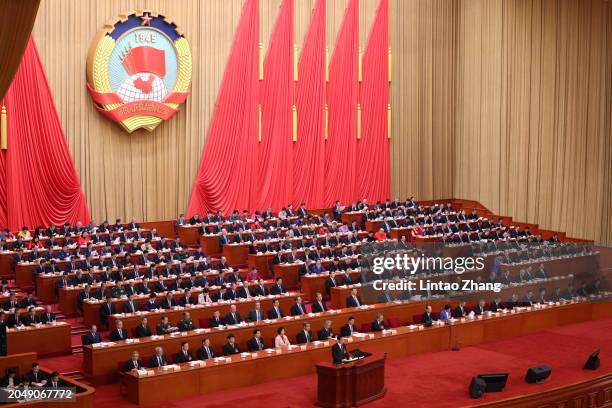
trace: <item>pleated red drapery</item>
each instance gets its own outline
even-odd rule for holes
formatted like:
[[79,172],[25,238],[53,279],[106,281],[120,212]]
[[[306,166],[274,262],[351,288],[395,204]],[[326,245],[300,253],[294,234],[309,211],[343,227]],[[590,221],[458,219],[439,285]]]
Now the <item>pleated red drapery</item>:
[[[264,64],[264,79],[259,86],[257,67],[258,21],[258,0],[247,0],[238,26],[187,211],[189,215],[210,210],[220,210],[226,213],[235,209],[260,209],[270,206],[277,210],[288,203],[306,203],[309,208],[330,207],[336,199],[349,203],[364,197],[372,201],[383,200],[389,197],[389,143],[387,137],[388,71],[387,66],[388,32],[388,0],[381,0],[365,53],[360,97],[358,75],[358,0],[349,1],[329,66],[329,81],[326,85],[325,60],[326,31],[325,0],[317,0],[299,62],[299,80],[294,83],[292,60],[293,32],[293,5],[291,0],[283,0],[271,38]],[[298,129],[296,142],[292,142],[292,104],[297,106]],[[257,122],[258,101],[262,108],[262,142],[257,142]],[[357,137],[357,104],[362,103],[361,141]],[[325,104],[328,108],[328,140],[325,140]]]
[[329,131],[325,153],[325,188],[324,205],[329,208],[337,198],[344,203],[348,203],[358,198],[356,187],[357,179],[357,128],[358,78],[358,0],[350,0],[346,10],[329,67],[329,80],[327,98],[329,110]]
[[296,85],[296,103],[298,110],[298,139],[294,146],[293,204],[297,205],[301,202],[305,202],[309,208],[323,208],[324,204],[325,166],[325,151],[324,126],[326,91],[325,67],[326,27],[326,0],[317,0],[312,16],[311,22],[305,38],[299,62],[299,80]]
[[257,203],[257,208],[265,208],[270,206],[275,212],[287,205],[293,197],[293,171],[292,108],[294,95],[293,62],[293,0],[283,0],[271,37],[266,57],[264,63],[264,78],[261,88],[262,126],[262,141],[259,145],[258,154],[258,187],[259,197]]
[[258,68],[259,0],[247,0],[244,5],[216,103],[207,138],[189,202],[187,214],[204,213],[208,210],[220,210],[226,213],[236,209],[254,209],[258,200],[256,171],[257,173],[258,91],[259,87]]
[[15,230],[25,226],[31,227],[41,225],[83,222],[89,222],[90,217],[88,207],[65,138],[43,67],[33,39],[30,39],[18,69],[4,99],[7,111],[9,141],[7,150],[0,153],[0,171],[5,184],[0,189],[0,204],[3,210],[0,219],[2,226]]
[[362,113],[362,137],[358,144],[358,156],[359,170],[357,174],[357,189],[359,197],[367,197],[370,201],[383,200],[389,198],[390,191],[390,168],[387,114],[389,100],[388,73],[388,0],[381,0],[369,35],[363,59],[362,79],[360,91],[360,101]]

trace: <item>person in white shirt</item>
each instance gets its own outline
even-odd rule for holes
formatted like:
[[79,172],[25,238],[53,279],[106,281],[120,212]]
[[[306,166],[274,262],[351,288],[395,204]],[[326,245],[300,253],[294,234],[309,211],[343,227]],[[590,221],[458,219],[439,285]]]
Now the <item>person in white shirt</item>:
[[208,288],[204,288],[204,289],[198,296],[198,304],[205,304],[212,303],[213,301],[209,294],[209,292]]
[[288,337],[286,336],[284,327],[279,327],[277,330],[277,335],[275,339],[275,347],[278,348],[283,347],[291,345],[290,344]]

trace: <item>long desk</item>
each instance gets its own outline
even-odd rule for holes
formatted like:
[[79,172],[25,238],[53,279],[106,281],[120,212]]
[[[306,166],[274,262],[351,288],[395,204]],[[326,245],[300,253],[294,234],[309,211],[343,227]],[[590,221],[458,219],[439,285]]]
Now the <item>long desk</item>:
[[[36,279],[37,287],[36,291],[39,299],[46,303],[54,303],[56,300],[56,283],[61,280],[62,274],[60,271],[55,273],[49,273],[37,274]],[[215,269],[211,269],[203,272],[195,272],[194,277],[203,277],[207,279],[212,278],[216,278],[220,273]],[[133,272],[135,268],[139,273],[148,268],[143,265],[133,265],[122,268],[126,272]],[[177,276],[183,279],[190,276],[187,272],[181,275],[173,274],[163,278],[166,281],[176,280]],[[103,272],[101,268],[96,268],[91,272],[91,276],[95,278]],[[180,263],[187,269],[194,266],[194,260]],[[163,270],[167,264],[161,263],[154,266],[157,271]],[[150,278],[149,284],[152,285],[156,283],[159,277]],[[75,277],[75,273],[73,272],[67,274],[69,281]],[[245,270],[239,270],[243,279],[248,272]],[[217,264],[217,261],[212,261],[210,266],[214,268]],[[172,267],[180,265],[176,262],[168,264]],[[141,282],[138,278],[133,282],[137,284]],[[110,269],[113,273],[117,271],[117,268]]]
[[167,316],[173,324],[182,319],[183,312],[190,312],[192,319],[197,327],[200,319],[210,319],[215,311],[220,311],[222,317],[228,314],[230,309],[230,305],[235,304],[242,318],[245,319],[249,311],[253,309],[255,302],[259,301],[265,315],[272,306],[273,301],[278,299],[283,313],[289,314],[289,309],[294,302],[295,297],[300,293],[289,293],[281,296],[261,297],[255,297],[248,300],[206,304],[189,307],[176,307],[172,309],[162,309],[158,311],[140,312],[133,314],[117,314],[112,316],[112,318],[123,320],[125,330],[130,331],[140,324],[140,318],[145,315],[148,319],[148,323],[153,330],[160,321],[162,316]]
[[[101,324],[101,315],[100,313],[101,307],[104,302],[99,300],[91,300],[83,302],[83,323],[87,325],[97,324],[96,325]],[[249,300],[236,302],[239,310],[248,312],[247,306],[251,308],[256,298],[250,298]],[[127,299],[116,299],[118,298],[112,300],[118,313],[123,312],[123,306]],[[150,298],[146,295],[136,295],[134,298],[134,302],[140,307]],[[173,297],[175,300],[180,298],[185,293],[181,290],[173,292]],[[201,292],[201,289],[195,289],[191,292],[193,297],[197,297]],[[211,295],[219,291],[219,287],[215,287],[209,292]],[[293,292],[290,296],[284,296],[292,298],[298,294]],[[159,304],[163,300],[160,295],[157,300]],[[267,285],[269,288],[269,281]]]
[[[310,374],[314,372],[316,364],[331,359],[330,346],[332,342],[321,342],[304,345],[288,349],[267,350],[228,357],[224,360],[208,360],[198,363],[178,365],[178,369],[150,369],[142,376],[132,372],[125,374],[124,379],[127,389],[127,399],[134,404],[145,405],[222,390]],[[390,359],[419,353],[446,350],[450,348],[453,337],[459,335],[464,345],[500,340],[531,333],[553,327],[591,320],[596,308],[610,307],[601,303],[583,302],[529,311],[501,314],[470,320],[457,320],[455,324],[425,328],[419,325],[398,328],[384,332],[362,334],[350,338],[346,347],[350,350],[356,348],[373,352],[385,352]]]
[[[519,301],[522,301],[527,293],[533,291],[534,302],[537,298],[539,289],[543,287],[546,291],[546,296],[550,296],[558,286],[565,290],[570,282],[574,282],[575,277],[571,275],[566,276],[558,276],[547,279],[537,279],[522,284],[507,286],[503,286],[499,293],[475,291],[453,293],[449,295],[433,297],[438,298],[450,297],[454,300],[478,301],[480,297],[484,297],[491,298],[499,295],[503,301],[508,301],[513,294],[517,295]],[[331,307],[336,308],[341,308],[346,306],[346,301],[352,289],[357,288],[359,296],[362,296],[362,302],[366,304],[376,303],[379,300],[374,295],[382,293],[373,289],[371,285],[365,284],[355,284],[353,285],[344,285],[331,288]],[[433,281],[451,282],[457,279],[468,279],[467,273],[461,276],[454,274],[445,274],[433,276],[422,276],[416,275],[416,277],[409,280],[425,280],[430,279]],[[367,287],[367,293],[363,292]]]
[[575,276],[578,281],[583,279],[589,282],[595,279],[599,271],[599,262],[600,256],[598,252],[593,254],[562,258],[551,259],[549,260],[535,261],[513,264],[504,264],[500,265],[500,276],[506,271],[510,271],[510,276],[514,278],[518,277],[521,269],[525,269],[531,266],[532,272],[530,273],[535,274],[540,264],[542,264],[548,276],[561,276],[571,274]]
[[[312,261],[306,262],[299,260],[292,263],[281,263],[273,266],[274,276],[282,278],[285,285],[289,287],[296,287],[301,282],[300,269],[304,268],[308,271],[309,266],[315,262]],[[352,256],[348,256],[342,258],[336,257],[332,258],[328,257],[320,260],[323,268],[328,268],[333,262],[335,260],[346,263],[351,261],[356,257]]]
[[[412,322],[412,315],[423,311],[425,303],[417,302],[395,302],[393,303],[372,305],[364,308],[349,308],[337,311],[306,315],[289,319],[283,318],[227,329],[204,329],[197,332],[193,331],[181,336],[171,336],[167,335],[155,340],[149,338],[134,342],[121,341],[107,347],[91,346],[84,346],[84,373],[95,381],[100,382],[111,381],[117,378],[117,364],[128,359],[132,351],[137,350],[145,358],[151,355],[155,346],[163,346],[168,356],[178,351],[181,341],[189,341],[191,351],[200,348],[202,337],[209,337],[217,355],[221,352],[221,347],[226,341],[227,334],[232,333],[236,335],[236,340],[242,350],[246,350],[246,343],[252,336],[253,328],[261,329],[264,340],[267,345],[273,344],[277,328],[283,326],[290,341],[295,342],[297,333],[303,328],[303,324],[306,320],[311,323],[313,335],[322,327],[325,320],[331,320],[335,332],[339,333],[340,327],[345,324],[349,316],[355,316],[359,324],[373,321],[377,313],[384,313],[386,317],[398,316],[403,324],[408,324]],[[443,302],[433,303],[436,309],[442,308]],[[206,309],[210,313],[217,309],[213,306]],[[193,318],[193,308],[190,312]]]
[[[373,290],[371,285],[367,282],[348,285],[341,285],[331,288],[330,293],[331,307],[336,308],[341,308],[346,307],[346,301],[352,289],[356,288],[359,296],[365,295],[361,290],[362,286],[371,289],[371,290],[366,291],[367,296],[361,299],[364,304],[371,304],[379,302],[378,296],[385,292]],[[412,281],[417,281],[423,279],[430,279],[436,281],[451,282],[459,278],[468,279],[476,279],[482,272],[475,270],[459,275],[452,272],[448,272],[432,275],[411,275],[405,280]],[[398,290],[395,294],[397,298],[403,299],[405,297],[405,293],[401,293]]]
[[58,322],[54,325],[27,326],[21,329],[15,329],[13,328],[7,329],[7,354],[12,354],[36,351],[39,356],[44,355],[64,354],[71,353],[71,326],[64,322]]
[[[77,300],[80,293],[84,291],[84,285],[78,285],[59,289],[59,307],[66,316],[74,316],[78,314],[77,307]],[[139,304],[143,303],[149,298],[145,296],[135,295],[135,301]],[[211,296],[220,291],[220,286],[209,286],[209,292]],[[176,281],[176,277],[169,277],[162,279],[167,286]],[[192,297],[200,294],[202,288],[198,287],[191,288]],[[148,285],[149,289],[154,289],[154,285],[160,280],[156,278],[149,280]],[[204,274],[205,277],[218,276],[217,271]],[[184,293],[183,290],[176,291],[175,298],[177,298]],[[98,290],[100,287],[99,283],[91,286],[92,290]],[[265,286],[269,288],[273,281],[269,280],[264,282]],[[115,282],[107,283],[108,288],[115,286]],[[116,304],[124,303],[122,299],[115,299]],[[138,285],[143,281],[139,280],[134,280],[135,285]],[[96,322],[87,317],[86,323]],[[249,287],[255,284],[254,282],[247,282]],[[237,284],[238,289],[244,286],[242,284]],[[121,285],[126,287],[126,284]]]

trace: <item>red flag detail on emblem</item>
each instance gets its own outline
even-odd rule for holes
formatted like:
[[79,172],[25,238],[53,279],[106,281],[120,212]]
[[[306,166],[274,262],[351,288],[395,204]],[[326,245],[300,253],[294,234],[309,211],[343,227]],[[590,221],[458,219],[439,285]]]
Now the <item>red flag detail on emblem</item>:
[[162,78],[165,76],[165,52],[166,51],[147,46],[139,46],[131,49],[123,60],[123,63],[130,76],[139,73],[152,73]]

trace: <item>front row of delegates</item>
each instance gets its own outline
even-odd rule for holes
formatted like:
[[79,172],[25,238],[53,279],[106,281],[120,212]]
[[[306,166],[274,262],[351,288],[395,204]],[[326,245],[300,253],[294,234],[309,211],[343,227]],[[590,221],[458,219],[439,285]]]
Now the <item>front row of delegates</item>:
[[[184,363],[195,360],[206,360],[217,356],[212,347],[209,338],[204,338],[200,347],[195,353],[191,352],[188,341],[182,341],[179,351],[173,357],[174,363]],[[302,329],[296,334],[296,342],[300,344],[310,343],[316,340],[323,341],[336,338],[331,320],[326,320],[316,336],[312,333],[310,323],[305,322]],[[137,351],[132,352],[131,359],[126,362],[124,367],[125,371],[137,370],[146,367],[155,368],[169,364],[167,359],[161,347],[156,347],[146,366],[141,360]],[[253,329],[253,335],[247,342],[247,351],[252,352],[260,351],[269,347],[264,340],[260,329]],[[222,355],[227,356],[238,354],[242,352],[234,334],[228,334],[226,343],[222,346]],[[278,348],[292,345],[283,327],[278,327],[274,342],[274,347]],[[358,331],[355,328],[355,319],[352,315],[348,320],[346,325],[341,328],[341,335],[350,336]],[[383,314],[378,314],[376,318],[372,323],[372,331],[380,331],[385,329]],[[96,326],[92,326],[91,330],[86,336],[87,344],[93,344],[89,342],[92,338],[99,339]]]
[[8,368],[6,371],[6,375],[0,381],[0,387],[7,388],[27,388],[38,387],[55,388],[68,386],[64,381],[60,379],[60,374],[56,371],[54,371],[48,375],[41,371],[39,364],[35,362],[33,363],[30,371],[21,377],[16,372],[13,368]]
[[[460,301],[454,309],[448,303],[438,314],[434,314],[431,305],[427,305],[424,312],[420,317],[420,322],[425,325],[430,325],[436,320],[444,321],[454,318],[459,318],[467,316],[472,312],[476,315],[481,315],[488,311],[495,312],[501,309],[529,305],[525,302],[511,302],[502,303],[501,298],[497,298],[488,304],[482,299],[469,311],[465,301]],[[326,320],[316,336],[312,333],[310,322],[304,322],[302,328],[296,335],[296,343],[301,344],[309,343],[317,340],[322,341],[342,337],[349,337],[358,332],[354,316],[350,316],[346,324],[341,327],[339,335],[334,332],[331,320]],[[216,356],[208,337],[202,340],[202,345],[194,354],[190,351],[188,342],[183,342],[180,349],[175,355],[173,360],[179,363],[212,358]],[[176,327],[172,326],[167,316],[162,316],[161,321],[157,327],[156,334],[169,334],[174,331],[187,331],[196,328],[187,311]],[[261,329],[255,328],[252,336],[247,342],[247,351],[252,352],[260,351],[272,346],[263,339]],[[228,334],[226,343],[222,346],[222,354],[226,356],[237,354],[242,352],[234,334]],[[211,326],[218,327],[230,317],[233,322],[242,321],[235,309],[230,309],[230,313],[223,319],[217,310],[211,320]],[[273,343],[276,348],[290,346],[291,342],[286,334],[285,327],[277,327],[277,332]],[[382,313],[378,313],[367,329],[373,332],[388,330],[389,326],[386,322]],[[168,364],[161,347],[156,347],[154,356],[149,360],[149,367],[156,367]],[[95,325],[84,337],[84,344],[92,344],[102,341]],[[127,337],[127,332],[122,327],[122,323],[119,319],[116,323],[116,328],[111,334],[111,340],[121,340]],[[152,332],[148,327],[146,317],[142,317],[140,326],[135,329],[137,336],[145,337]],[[144,366],[138,359],[138,353],[134,352],[131,360],[127,362],[125,367],[127,371]],[[249,321],[259,321],[253,316],[260,316],[264,313],[256,307],[255,311],[249,314]],[[339,356],[340,348],[346,353],[344,346],[339,345],[336,350]],[[297,305],[300,300],[296,298]]]
[[[174,356],[174,363],[185,363],[195,360],[193,359],[204,360],[216,357],[215,353],[210,345],[210,339],[206,338],[202,340],[202,345],[193,355],[189,349],[189,343],[186,341],[182,342],[180,349]],[[133,351],[130,359],[124,364],[124,371],[136,371],[147,368],[156,368],[165,366],[169,364],[167,359],[161,347],[156,347],[154,351],[154,355],[150,357],[147,367],[143,364],[138,351]],[[327,339],[336,340],[331,349],[333,362],[338,364],[352,357],[343,344],[341,336],[331,336]],[[263,350],[265,347],[260,330],[255,329],[253,338],[249,340],[248,347],[251,352]],[[226,356],[241,353],[240,349],[236,343],[234,334],[227,337],[228,341],[223,347],[223,351]],[[288,344],[283,328],[279,328],[276,343],[277,347],[284,345],[285,341]]]

